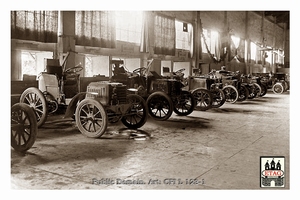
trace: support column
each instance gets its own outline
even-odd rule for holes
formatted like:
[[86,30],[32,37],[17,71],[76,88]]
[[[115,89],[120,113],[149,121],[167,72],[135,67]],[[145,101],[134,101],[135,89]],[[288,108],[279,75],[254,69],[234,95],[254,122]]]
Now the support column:
[[13,81],[18,80],[22,80],[22,76],[21,78],[22,72],[22,68],[21,51],[19,50],[11,50],[11,80]]
[[109,80],[111,80],[112,74],[112,57],[110,54],[109,59]]
[[246,19],[245,28],[245,41],[247,45],[246,51],[245,56],[246,54],[245,62],[246,70],[246,74],[249,74],[250,73],[250,69],[251,65],[250,58],[251,56],[250,55],[251,51],[250,46],[251,46],[249,36],[249,20],[248,11],[245,11],[245,16],[246,14],[245,19]]
[[196,26],[194,33],[194,37],[195,49],[194,47],[195,53],[195,68],[199,68],[199,61],[201,58],[201,37],[200,32],[201,22],[200,15],[200,11],[198,11],[197,10],[196,15],[195,28]]
[[57,52],[58,50],[58,55],[61,65],[67,53],[67,52],[71,51],[68,58],[67,57],[66,65],[66,69],[70,68],[75,66],[75,19],[75,11],[60,11],[59,16],[60,14],[59,21],[59,28],[58,45]]

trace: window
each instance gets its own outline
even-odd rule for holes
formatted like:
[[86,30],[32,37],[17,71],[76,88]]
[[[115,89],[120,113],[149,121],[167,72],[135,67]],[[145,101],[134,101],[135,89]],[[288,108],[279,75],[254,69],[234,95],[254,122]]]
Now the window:
[[115,12],[116,20],[116,39],[120,41],[122,41],[134,43],[140,43],[142,27],[143,12],[141,11],[117,11]]
[[33,75],[37,76],[42,72],[46,71],[46,67],[47,59],[53,59],[53,52],[45,52],[39,51],[41,52],[26,51],[22,51],[21,55],[22,67],[22,78],[24,74],[29,75]]
[[102,75],[109,76],[109,57],[107,56],[100,56],[90,55],[86,55],[85,58],[85,68],[84,77],[92,77],[98,75]]
[[58,19],[58,11],[11,11],[11,39],[18,39],[35,41],[49,43],[57,43]]
[[174,62],[173,71],[173,72],[177,72],[176,71],[181,69],[185,69],[183,73],[184,73],[184,76],[185,78],[189,76],[190,72],[190,62]]
[[231,38],[236,49],[237,47],[238,49],[240,42],[240,38],[233,35],[232,34]]
[[36,61],[36,57],[35,53],[27,52],[23,52],[21,53],[22,67],[22,78],[24,74],[29,75],[37,75]]
[[265,51],[265,57],[264,55],[265,59],[265,62],[272,63],[272,51]]
[[116,44],[116,40],[115,31],[116,33],[115,24],[115,16],[113,11],[76,11],[75,16],[75,39],[76,45],[107,48],[115,48]]
[[274,49],[273,54],[275,58],[275,63],[284,64],[284,52],[285,51],[281,50],[277,49],[279,50],[275,50]]
[[[219,41],[219,34],[218,32],[205,29],[203,29],[203,34],[201,38],[202,47],[202,51],[203,53],[207,53],[209,52],[214,55],[221,50],[218,49]],[[203,37],[204,34],[204,39]]]
[[191,45],[193,41],[193,28],[191,24],[182,22],[175,20],[176,36],[176,49],[188,50],[189,52],[191,49]]
[[250,47],[251,51],[251,57],[250,55],[251,60],[256,61],[257,48],[255,43],[251,42],[250,46],[251,45]]
[[156,15],[154,21],[154,54],[170,55],[173,56],[175,55],[176,32],[175,25],[175,19],[171,17]]

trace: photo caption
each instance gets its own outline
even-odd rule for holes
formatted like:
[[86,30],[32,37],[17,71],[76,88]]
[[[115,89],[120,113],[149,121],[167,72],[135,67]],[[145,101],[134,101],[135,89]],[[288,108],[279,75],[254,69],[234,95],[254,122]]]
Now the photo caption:
[[155,179],[151,179],[151,178],[147,180],[139,179],[122,179],[118,178],[114,179],[110,178],[103,178],[99,179],[93,178],[92,180],[92,184],[95,185],[203,185],[205,184],[205,180],[203,179],[197,179],[192,178],[188,179],[175,178]]

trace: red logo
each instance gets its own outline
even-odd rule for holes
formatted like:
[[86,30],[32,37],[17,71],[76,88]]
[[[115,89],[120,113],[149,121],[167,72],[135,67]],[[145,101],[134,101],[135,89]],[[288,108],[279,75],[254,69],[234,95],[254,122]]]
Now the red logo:
[[270,177],[279,177],[284,175],[284,172],[281,170],[263,170],[262,173],[263,176]]

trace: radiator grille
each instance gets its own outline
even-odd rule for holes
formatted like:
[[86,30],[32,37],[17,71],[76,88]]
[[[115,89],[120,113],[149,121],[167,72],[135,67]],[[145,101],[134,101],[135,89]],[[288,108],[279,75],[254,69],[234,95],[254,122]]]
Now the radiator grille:
[[116,88],[115,92],[117,96],[118,103],[121,104],[125,104],[126,102],[127,90],[126,86],[122,85],[123,86],[116,86]]
[[93,98],[98,100],[104,105],[108,105],[125,104],[126,102],[127,90],[126,86],[120,83],[100,82],[93,82],[88,85],[87,90],[86,98]]

